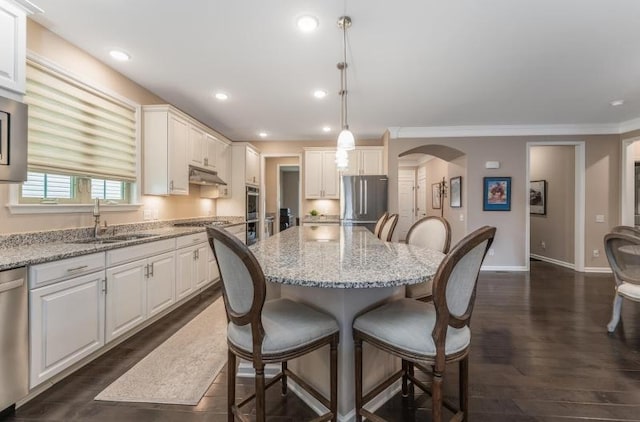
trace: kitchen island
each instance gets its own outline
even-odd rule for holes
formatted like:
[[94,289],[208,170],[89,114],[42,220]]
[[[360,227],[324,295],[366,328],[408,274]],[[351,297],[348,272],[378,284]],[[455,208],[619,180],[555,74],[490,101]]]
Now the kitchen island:
[[[340,326],[341,335],[338,353],[339,364],[338,393],[338,420],[354,420],[354,356],[351,324],[356,314],[372,305],[404,296],[405,285],[414,284],[430,280],[434,275],[444,255],[440,252],[406,244],[383,242],[363,227],[353,226],[322,225],[294,227],[257,243],[250,248],[262,267],[266,280],[281,285],[281,295],[324,310],[336,318]],[[328,380],[329,366],[324,349],[289,363],[291,367],[310,384],[324,393],[328,393]],[[379,351],[365,347],[364,372],[364,387],[366,391],[379,381],[397,370],[400,364],[399,360]],[[393,388],[380,396],[380,400],[374,406],[382,404],[394,393]],[[313,408],[314,402],[311,397],[302,396]],[[302,392],[293,385],[293,391]]]

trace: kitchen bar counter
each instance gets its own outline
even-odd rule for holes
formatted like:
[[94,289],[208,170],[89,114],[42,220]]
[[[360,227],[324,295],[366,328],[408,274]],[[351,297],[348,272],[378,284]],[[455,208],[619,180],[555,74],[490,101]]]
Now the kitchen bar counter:
[[[116,235],[137,234],[147,234],[153,236],[132,240],[126,240],[113,243],[92,244],[80,243],[72,243],[72,241],[90,239],[89,233],[94,229],[70,229],[7,235],[0,237],[0,270],[5,270],[99,252],[202,232],[206,231],[204,227],[176,227],[172,225],[179,222],[198,221],[203,219],[193,219],[189,220],[181,220],[134,224],[116,226]],[[219,217],[230,223],[221,225],[223,228],[246,223],[241,217]],[[112,233],[108,233],[104,238],[110,237]]]

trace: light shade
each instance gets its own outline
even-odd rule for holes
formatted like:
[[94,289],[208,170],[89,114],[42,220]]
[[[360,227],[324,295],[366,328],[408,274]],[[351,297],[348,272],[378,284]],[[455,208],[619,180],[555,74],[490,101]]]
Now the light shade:
[[347,129],[343,129],[340,133],[338,137],[337,144],[337,148],[346,151],[355,149],[355,139],[353,133]]

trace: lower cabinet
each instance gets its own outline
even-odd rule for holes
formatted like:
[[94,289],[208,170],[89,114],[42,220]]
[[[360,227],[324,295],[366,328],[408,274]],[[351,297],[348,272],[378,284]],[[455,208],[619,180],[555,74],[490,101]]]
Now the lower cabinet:
[[149,274],[147,280],[147,312],[149,318],[161,312],[175,303],[175,254],[172,252],[155,257],[149,258],[150,264]]
[[147,283],[146,276],[148,269],[147,259],[107,269],[106,320],[106,342],[111,341],[144,321],[146,317]]
[[[208,255],[209,244],[200,242],[194,245],[178,249],[176,253],[176,263],[177,267],[176,274],[176,299],[179,300],[187,296],[197,289],[207,284],[210,280],[208,277],[209,268]],[[194,240],[198,238],[201,240],[201,236],[191,238]],[[186,244],[189,239],[185,239]]]
[[34,387],[99,349],[105,344],[104,317],[105,313],[104,302],[105,273],[104,270],[30,290],[30,387]]

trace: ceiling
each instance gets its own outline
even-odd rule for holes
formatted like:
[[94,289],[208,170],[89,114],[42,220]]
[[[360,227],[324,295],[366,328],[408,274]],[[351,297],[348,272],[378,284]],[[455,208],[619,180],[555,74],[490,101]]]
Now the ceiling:
[[[45,11],[34,19],[143,86],[233,140],[257,140],[259,131],[266,131],[268,140],[335,140],[340,125],[339,72],[335,65],[342,60],[342,33],[335,23],[343,13],[354,21],[348,32],[348,122],[357,139],[379,138],[387,128],[530,125],[616,125],[640,117],[640,0],[449,0],[354,0],[346,1],[326,0],[191,0],[180,2],[165,0],[31,0]],[[307,13],[316,16],[320,23],[315,33],[301,33],[296,26],[296,18]],[[132,55],[131,62],[114,62],[107,53],[117,47]],[[222,102],[212,96],[217,90],[229,94],[229,100]],[[320,88],[330,94],[320,101],[311,93]],[[623,99],[626,104],[612,108],[610,101]],[[329,134],[320,129],[325,125],[332,126]]]

